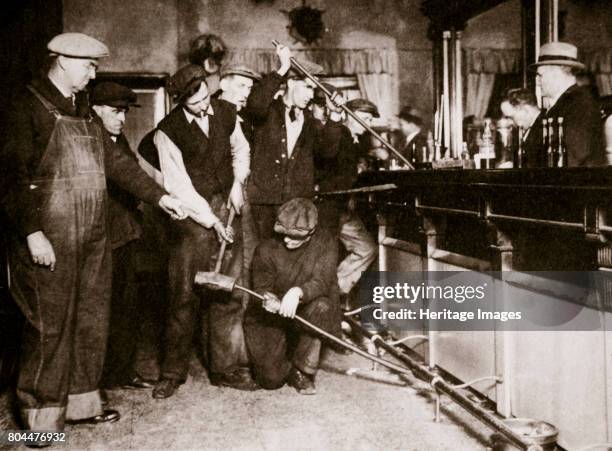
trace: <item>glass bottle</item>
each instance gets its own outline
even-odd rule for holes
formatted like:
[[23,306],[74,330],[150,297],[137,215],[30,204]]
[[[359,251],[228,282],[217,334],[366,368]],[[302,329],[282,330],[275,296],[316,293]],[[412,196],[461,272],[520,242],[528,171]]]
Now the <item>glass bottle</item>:
[[558,127],[558,156],[557,167],[567,167],[567,152],[564,135],[563,128],[563,121],[564,121],[563,117],[557,117]]
[[547,133],[548,137],[547,142],[547,149],[546,153],[547,157],[547,167],[556,167],[555,156],[555,151],[553,138],[554,136],[553,122],[553,118],[547,118]]

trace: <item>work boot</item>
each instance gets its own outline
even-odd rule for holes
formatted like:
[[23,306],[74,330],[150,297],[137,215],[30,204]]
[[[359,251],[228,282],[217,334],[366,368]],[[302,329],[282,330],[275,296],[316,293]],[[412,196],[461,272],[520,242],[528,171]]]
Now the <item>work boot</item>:
[[241,368],[229,373],[212,373],[209,377],[211,384],[215,386],[223,386],[245,391],[254,391],[260,389],[259,385],[253,380],[247,368]]
[[315,384],[314,383],[313,377],[305,373],[294,367],[293,367],[291,371],[287,380],[288,385],[294,387],[299,394],[306,395],[312,395],[316,394]]
[[152,397],[156,399],[163,399],[171,397],[177,389],[181,384],[178,379],[161,379],[156,385],[152,393]]

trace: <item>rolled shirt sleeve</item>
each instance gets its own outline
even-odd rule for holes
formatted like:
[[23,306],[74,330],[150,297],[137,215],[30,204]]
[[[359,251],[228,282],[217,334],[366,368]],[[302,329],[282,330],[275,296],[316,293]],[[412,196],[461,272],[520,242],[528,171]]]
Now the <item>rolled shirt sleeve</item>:
[[213,212],[208,202],[195,189],[188,174],[182,158],[182,154],[178,148],[166,134],[159,130],[155,133],[154,142],[158,151],[163,182],[165,189],[174,197],[180,200],[184,210],[188,215],[192,219],[206,228],[210,228],[219,221]]
[[235,128],[230,137],[230,141],[232,157],[232,164],[235,180],[243,184],[244,184],[250,172],[250,145],[244,134],[241,123],[244,121],[238,116],[236,122]]

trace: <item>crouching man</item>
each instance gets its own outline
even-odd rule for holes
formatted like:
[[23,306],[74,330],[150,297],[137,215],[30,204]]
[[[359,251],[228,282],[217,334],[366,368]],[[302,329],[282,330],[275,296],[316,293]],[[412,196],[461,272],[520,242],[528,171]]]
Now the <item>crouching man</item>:
[[318,216],[316,207],[309,199],[295,198],[280,206],[274,228],[277,236],[261,243],[255,251],[252,267],[253,289],[267,297],[263,307],[259,301],[252,299],[247,309],[244,325],[246,342],[256,382],[263,388],[274,389],[282,387],[286,382],[302,394],[315,394],[314,378],[318,368],[322,341],[291,318],[297,314],[308,321],[332,333],[339,322],[338,294],[336,270],[337,264],[337,244],[333,236],[324,229],[317,229]]

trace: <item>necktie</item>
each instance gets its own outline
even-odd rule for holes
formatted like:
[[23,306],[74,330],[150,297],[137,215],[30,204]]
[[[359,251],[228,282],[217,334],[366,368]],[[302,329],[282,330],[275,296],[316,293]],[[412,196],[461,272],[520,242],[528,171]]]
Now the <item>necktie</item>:
[[291,106],[289,110],[289,117],[291,121],[291,122],[295,122],[297,119],[296,107],[295,106]]

